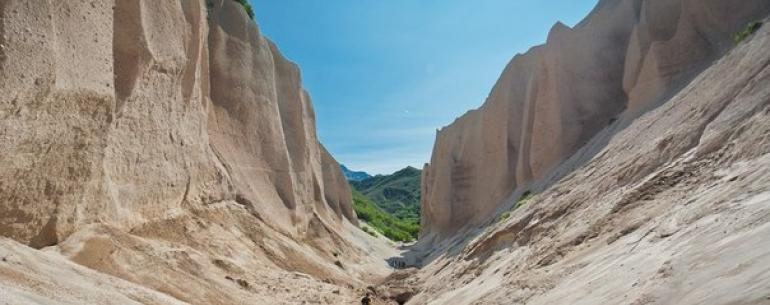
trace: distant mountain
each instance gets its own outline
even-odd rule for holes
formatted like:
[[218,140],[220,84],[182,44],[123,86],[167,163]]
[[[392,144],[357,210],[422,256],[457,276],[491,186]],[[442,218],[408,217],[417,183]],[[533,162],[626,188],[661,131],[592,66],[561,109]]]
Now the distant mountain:
[[373,177],[371,175],[363,171],[353,171],[348,168],[344,165],[340,164],[341,168],[345,176],[348,181],[358,181]]
[[404,220],[412,219],[419,222],[420,214],[420,196],[421,170],[412,167],[408,167],[389,175],[379,175],[359,181],[351,181],[351,185],[357,190],[370,199],[378,206],[395,217]]

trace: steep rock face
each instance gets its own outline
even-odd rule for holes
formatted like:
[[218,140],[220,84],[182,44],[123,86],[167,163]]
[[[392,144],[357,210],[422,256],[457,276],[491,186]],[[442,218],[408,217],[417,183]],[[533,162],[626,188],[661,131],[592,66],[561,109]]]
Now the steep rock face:
[[430,164],[426,165],[423,178],[422,217],[424,241],[439,240],[489,220],[501,207],[512,205],[517,195],[532,188],[542,187],[542,180],[554,181],[567,172],[553,173],[554,168],[584,145],[601,130],[611,124],[626,125],[641,114],[659,105],[685,85],[696,75],[732,46],[732,35],[750,21],[763,18],[770,10],[768,1],[602,0],[588,17],[572,29],[558,23],[551,30],[546,43],[514,58],[505,69],[483,106],[466,114],[438,132]]
[[[357,222],[348,185],[336,161],[316,139],[313,103],[302,87],[299,72],[258,29],[237,2],[229,0],[171,1],[124,0],[110,1],[36,1],[0,0],[0,169],[0,234],[37,248],[56,245],[56,251],[82,265],[160,291],[186,302],[202,304],[236,304],[260,294],[277,304],[302,300],[281,297],[269,291],[270,281],[295,280],[300,285],[330,285],[319,282],[356,283],[359,275],[388,271],[359,266],[380,258],[366,258],[364,237],[350,232]],[[332,288],[313,292],[296,291],[297,297],[338,299],[345,295],[331,295]],[[226,277],[262,284],[260,289],[243,289]],[[333,253],[346,253],[344,270],[334,265]],[[294,278],[281,272],[302,272],[316,277]]]
[[[342,220],[342,210],[350,210],[349,198],[329,195],[337,201],[329,203],[324,192],[342,186],[336,178],[340,171],[323,165],[334,161],[316,140],[314,115],[308,95],[301,87],[298,69],[279,54],[276,48],[258,32],[252,21],[242,18],[240,7],[228,1],[211,8],[212,30],[207,30],[205,7],[196,1],[153,3],[142,1],[116,1],[114,12],[111,3],[97,5],[69,3],[35,5],[21,1],[8,1],[3,7],[3,93],[3,141],[5,150],[3,157],[3,217],[4,235],[42,246],[56,243],[82,225],[96,221],[129,229],[191,203],[202,204],[236,198],[267,215],[277,228],[287,231],[304,231],[312,215],[317,212],[329,223]],[[111,27],[94,26],[114,23],[115,36]],[[331,206],[345,207],[331,214]],[[82,23],[84,17],[96,19]],[[332,172],[324,179],[324,170]]]
[[325,185],[324,193],[328,202],[331,206],[333,211],[339,215],[343,215],[354,224],[358,224],[358,220],[353,207],[350,185],[341,170],[337,170],[338,164],[327,150],[322,145],[322,162]]
[[[251,202],[260,216],[272,222],[284,231],[298,233],[306,231],[310,217],[324,216],[324,221],[341,220],[343,209],[350,209],[350,199],[334,202],[332,206],[348,205],[333,212],[327,204],[314,205],[326,201],[324,194],[325,184],[329,183],[328,189],[333,191],[340,182],[333,177],[340,175],[341,169],[325,168],[335,172],[324,179],[322,157],[329,155],[321,147],[316,138],[314,114],[309,96],[301,87],[298,67],[281,56],[273,43],[264,38],[251,21],[241,18],[242,8],[233,1],[217,1],[211,9],[212,27],[209,34],[211,81],[211,105],[208,128],[212,148],[226,167],[227,174],[243,199]],[[326,163],[336,162],[327,158]]]
[[644,114],[626,126],[612,126],[589,141],[585,148],[597,150],[590,160],[510,213],[510,217],[467,234],[452,237],[428,265],[424,266],[411,281],[418,284],[421,292],[407,304],[452,305],[488,304],[625,304],[733,305],[767,304],[770,286],[770,104],[770,27],[765,20],[765,26],[714,63],[664,104]]
[[[77,20],[85,17],[76,12],[86,12],[85,3],[33,3],[22,1],[3,1],[0,7],[2,11],[1,41],[2,49],[0,86],[2,114],[0,139],[4,153],[0,159],[2,170],[0,181],[0,233],[37,246],[50,245],[72,232],[80,219],[74,219],[83,210],[94,210],[101,214],[110,213],[95,206],[104,202],[105,194],[101,186],[104,175],[101,165],[108,140],[107,132],[115,107],[112,58],[112,30],[103,27],[82,29]],[[111,5],[105,2],[89,10],[89,17],[104,22],[112,21]],[[73,43],[82,39],[83,52],[78,51]],[[49,13],[58,9],[71,12],[54,16]]]

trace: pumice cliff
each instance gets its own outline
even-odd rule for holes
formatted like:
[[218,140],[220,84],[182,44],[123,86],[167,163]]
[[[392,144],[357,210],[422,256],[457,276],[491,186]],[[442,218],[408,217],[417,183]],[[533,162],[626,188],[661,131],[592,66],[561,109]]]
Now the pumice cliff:
[[511,207],[522,194],[528,191],[538,191],[562,177],[591,157],[595,150],[584,150],[570,162],[563,163],[609,125],[621,128],[642,114],[666,102],[703,70],[734,46],[733,36],[750,22],[764,18],[770,10],[770,2],[759,0],[732,1],[716,0],[701,1],[681,0],[602,0],[584,20],[572,28],[559,23],[552,27],[545,44],[515,56],[504,70],[485,102],[480,108],[469,112],[438,132],[430,164],[425,166],[422,191],[423,225],[422,238],[425,242],[440,241],[467,229],[471,230],[489,223],[503,209]]
[[[767,305],[770,295],[770,4],[767,0],[604,0],[575,28],[556,23],[545,44],[513,57],[484,104],[438,132],[433,155],[422,176],[422,235],[417,244],[397,248],[358,229],[349,187],[338,163],[317,139],[313,103],[302,85],[299,68],[281,54],[237,0],[0,0],[0,304],[224,304],[358,304],[366,291],[374,294],[374,304],[463,305],[558,304]],[[736,41],[734,33],[753,28]]]
[[[432,160],[423,174],[423,236],[406,257],[421,269],[405,271],[380,287],[385,292],[409,287],[410,304],[497,305],[521,304],[728,305],[768,304],[770,287],[770,71],[770,1],[648,1],[601,1],[590,15],[572,29],[557,23],[545,44],[513,58],[481,109],[473,110],[438,132]],[[748,33],[734,39],[738,32]]]
[[[1,0],[0,9],[0,235],[7,238],[0,253],[16,265],[0,266],[0,270],[19,272],[34,258],[43,266],[55,265],[61,277],[26,272],[22,279],[0,275],[0,292],[22,298],[31,294],[53,305],[91,298],[97,304],[170,303],[168,299],[195,304],[244,304],[260,298],[264,304],[295,304],[310,299],[340,302],[351,296],[362,275],[374,276],[387,271],[371,253],[371,248],[381,246],[357,230],[349,187],[336,161],[317,140],[311,97],[302,87],[299,69],[267,39],[235,0],[195,0],[39,1]],[[53,288],[67,287],[66,274],[82,274],[81,265],[100,272],[117,290],[104,292],[72,287],[70,295]],[[16,243],[44,249],[52,257],[36,258],[39,254]],[[77,264],[59,263],[65,258]],[[283,291],[288,284],[296,289]]]

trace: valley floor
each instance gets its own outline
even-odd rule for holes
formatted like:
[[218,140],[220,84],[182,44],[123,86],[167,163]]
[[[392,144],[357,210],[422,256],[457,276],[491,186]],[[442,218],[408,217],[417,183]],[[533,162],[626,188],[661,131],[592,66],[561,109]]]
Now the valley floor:
[[[7,238],[0,238],[0,305],[28,305],[97,304],[101,305],[148,304],[210,304],[204,299],[183,301],[172,296],[171,292],[151,288],[142,284],[140,279],[129,281],[88,268],[73,261],[61,253],[61,249],[57,246],[37,250]],[[240,304],[359,304],[367,285],[357,284],[331,283],[302,273],[286,271],[266,266],[260,270],[255,271],[259,276],[244,280],[235,276],[226,276],[219,279],[229,288],[240,292]],[[345,238],[367,252],[368,257],[356,265],[345,265],[345,268],[353,269],[371,274],[366,279],[374,283],[382,281],[392,269],[388,265],[388,259],[399,256],[398,250],[389,242],[382,238],[374,239],[347,222],[347,229]],[[183,266],[176,266],[183,272],[192,271]],[[138,266],[122,266],[128,270]]]

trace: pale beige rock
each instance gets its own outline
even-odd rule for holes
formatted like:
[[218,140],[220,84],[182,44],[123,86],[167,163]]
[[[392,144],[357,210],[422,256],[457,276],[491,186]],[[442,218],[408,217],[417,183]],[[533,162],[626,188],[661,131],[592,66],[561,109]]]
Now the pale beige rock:
[[342,219],[343,216],[355,225],[359,224],[353,205],[351,194],[351,187],[343,173],[338,169],[339,165],[330,153],[321,145],[321,151],[324,187],[324,192],[326,200],[334,211],[338,218]]
[[[215,1],[209,17],[213,26],[209,32],[211,81],[211,108],[209,112],[209,134],[212,148],[225,166],[227,173],[242,199],[251,203],[259,217],[273,226],[298,237],[306,233],[312,218],[336,214],[330,208],[323,193],[325,189],[324,183],[347,183],[339,180],[324,181],[322,150],[316,138],[314,113],[308,96],[301,86],[299,72],[296,66],[286,60],[272,43],[262,36],[252,22],[242,18],[243,8],[233,1]],[[322,221],[329,224],[339,221],[341,217],[323,217]],[[336,202],[332,206],[344,204],[350,209],[351,200]],[[337,174],[339,170],[327,166]]]
[[751,21],[763,18],[770,10],[770,1],[622,0],[609,0],[600,2],[587,18],[571,29],[559,23],[551,29],[546,43],[514,57],[503,72],[483,106],[466,114],[438,132],[431,161],[423,175],[422,220],[424,227],[421,238],[427,248],[431,243],[487,223],[503,208],[512,205],[520,194],[528,190],[538,190],[570,172],[556,168],[609,125],[624,125],[665,101],[732,46],[732,35]]
[[[727,53],[666,102],[624,126],[614,125],[601,132],[556,170],[566,170],[570,173],[512,212],[509,219],[495,220],[489,226],[436,243],[431,263],[420,270],[413,281],[421,292],[407,304],[501,304],[628,304],[733,305],[770,304],[770,123],[770,28],[766,24],[760,31]],[[591,155],[591,159],[576,168],[571,162],[583,154]]]
[[[82,20],[90,18],[97,24],[112,23],[112,2],[104,1],[94,5],[79,1],[37,3],[26,1],[2,1],[1,10],[0,44],[4,45],[0,62],[0,145],[3,151],[0,162],[0,233],[38,247],[55,243],[74,231],[84,211],[103,202],[102,182],[104,174],[101,165],[108,136],[107,131],[114,118],[115,101],[113,97],[112,30],[108,27],[87,26]],[[51,14],[56,11],[69,12],[65,14]]]
[[[669,0],[605,0],[574,30],[557,23],[546,44],[516,57],[508,66],[485,104],[438,133],[433,162],[425,167],[424,242],[403,253],[357,229],[348,187],[336,161],[317,140],[311,97],[302,89],[299,71],[259,31],[238,4],[231,0],[195,1],[36,1],[0,0],[0,235],[14,239],[0,239],[0,304],[355,304],[366,286],[388,275],[387,259],[432,262],[421,270],[395,274],[397,291],[382,292],[393,299],[419,291],[410,304],[767,304],[770,195],[768,100],[770,31],[766,28],[731,52],[731,34],[770,9],[767,1]],[[503,222],[495,218],[526,189],[543,191]],[[696,75],[728,50],[729,54],[695,79]]]
[[[357,298],[356,289],[389,273],[384,259],[397,254],[386,244],[358,231],[349,187],[336,161],[317,140],[314,110],[308,93],[302,87],[299,68],[281,55],[277,47],[264,36],[238,3],[230,0],[151,1],[147,0],[74,1],[42,1],[4,0],[0,2],[0,146],[0,234],[36,248],[50,247],[40,259],[57,256],[191,304],[252,304],[256,298],[266,304],[294,304],[309,300],[338,305]],[[74,302],[80,295],[85,303],[102,304],[77,291],[45,302]],[[49,298],[33,287],[20,285],[13,292],[23,291]],[[45,271],[32,276],[46,277]],[[94,277],[97,284],[106,280]]]
[[187,304],[160,292],[81,266],[53,253],[39,251],[6,238],[0,238],[0,304],[26,305],[97,304],[131,305],[148,304],[158,305],[173,304]]

